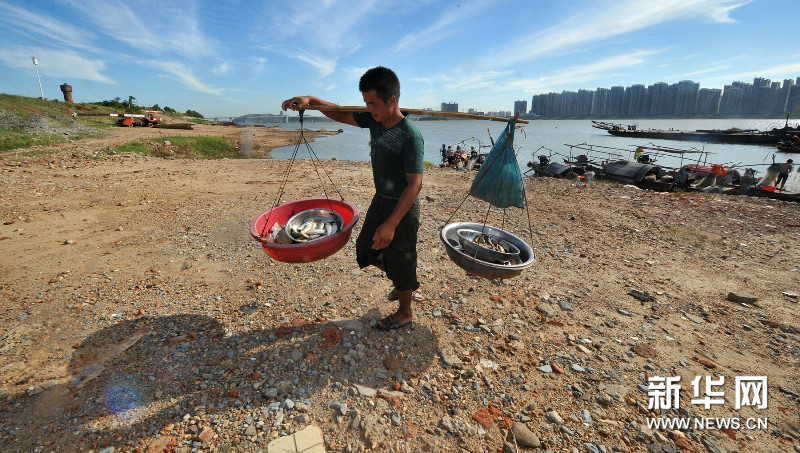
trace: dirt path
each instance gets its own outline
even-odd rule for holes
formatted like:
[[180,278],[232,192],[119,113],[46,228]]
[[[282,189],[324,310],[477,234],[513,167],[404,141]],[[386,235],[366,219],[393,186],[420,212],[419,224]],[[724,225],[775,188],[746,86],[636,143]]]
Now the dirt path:
[[[426,171],[419,248],[423,302],[416,304],[416,328],[387,335],[370,329],[371,322],[394,307],[384,299],[390,284],[377,272],[356,269],[353,243],[326,260],[299,266],[271,261],[248,236],[248,223],[272,204],[286,162],[277,160],[170,160],[122,155],[95,160],[69,157],[73,146],[88,150],[161,134],[213,135],[203,125],[194,131],[118,130],[113,137],[69,145],[60,156],[0,161],[0,323],[0,388],[5,401],[0,407],[0,442],[7,451],[86,451],[114,445],[116,451],[163,451],[162,443],[183,451],[261,451],[269,440],[314,422],[322,428],[329,451],[361,451],[380,444],[376,451],[499,451],[509,421],[525,423],[547,449],[587,451],[586,442],[615,451],[669,451],[682,446],[719,451],[789,451],[796,445],[800,348],[796,301],[781,292],[800,293],[800,211],[796,204],[744,197],[653,193],[601,183],[582,191],[566,181],[541,179],[528,184],[537,264],[518,278],[500,283],[468,277],[446,257],[436,233],[467,189],[473,175],[444,169]],[[769,430],[657,432],[647,429],[646,375],[683,376],[682,408],[694,416],[769,417]],[[372,193],[370,169],[363,162],[325,162],[348,199],[365,212]],[[733,410],[734,376],[769,376],[769,408]],[[691,403],[691,382],[695,375],[726,375],[725,404],[707,410]],[[296,167],[285,200],[317,195],[317,181],[310,164]],[[527,237],[527,220],[522,210],[509,210],[506,227]],[[729,290],[758,296],[757,306],[747,307],[724,300]],[[479,220],[486,205],[468,201],[456,221]],[[641,302],[628,294],[632,289],[648,293],[654,300]],[[372,396],[372,390],[354,391],[354,383],[391,392]],[[560,413],[562,424],[547,422],[550,409]],[[489,223],[502,222],[498,212]]]

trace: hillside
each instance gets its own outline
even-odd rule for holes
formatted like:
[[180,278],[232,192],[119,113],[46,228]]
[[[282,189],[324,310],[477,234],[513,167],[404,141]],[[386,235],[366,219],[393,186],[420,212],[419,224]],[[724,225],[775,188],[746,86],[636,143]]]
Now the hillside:
[[[114,121],[106,117],[85,117],[73,118],[71,113],[118,113],[119,109],[87,103],[67,104],[61,101],[33,98],[0,93],[0,151],[42,145],[57,144],[90,137],[100,137],[106,135],[108,129],[114,126]],[[162,115],[168,123],[173,120],[170,116]],[[186,122],[182,117],[174,121]]]

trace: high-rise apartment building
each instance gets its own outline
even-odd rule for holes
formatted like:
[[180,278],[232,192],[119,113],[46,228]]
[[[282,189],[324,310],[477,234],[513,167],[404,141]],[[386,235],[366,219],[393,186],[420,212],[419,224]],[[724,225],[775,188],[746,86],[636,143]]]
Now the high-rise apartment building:
[[520,116],[526,115],[527,113],[527,101],[525,100],[518,100],[514,102],[514,107],[513,111],[515,116],[519,115]]
[[443,103],[445,102],[441,103],[441,111],[444,112],[458,112],[458,103],[452,103],[454,102],[448,103]]

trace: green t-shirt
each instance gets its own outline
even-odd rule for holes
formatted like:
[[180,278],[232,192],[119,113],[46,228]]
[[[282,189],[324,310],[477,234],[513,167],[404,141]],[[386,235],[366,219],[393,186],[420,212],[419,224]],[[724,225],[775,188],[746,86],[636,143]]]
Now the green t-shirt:
[[357,112],[353,114],[356,123],[361,127],[370,129],[370,154],[375,188],[377,194],[385,198],[398,199],[407,186],[406,173],[423,173],[424,165],[424,140],[419,130],[412,122],[405,118],[394,126],[388,129],[373,119],[369,112]]

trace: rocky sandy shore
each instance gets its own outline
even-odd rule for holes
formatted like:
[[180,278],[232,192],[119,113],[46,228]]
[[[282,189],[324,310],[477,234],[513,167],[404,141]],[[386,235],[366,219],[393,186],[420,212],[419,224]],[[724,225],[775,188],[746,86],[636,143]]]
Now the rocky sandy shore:
[[[0,443],[5,451],[69,452],[266,451],[270,441],[313,425],[319,427],[327,451],[431,451],[728,452],[799,451],[800,327],[796,317],[800,287],[800,210],[797,205],[773,200],[706,194],[663,194],[603,183],[582,190],[565,180],[530,180],[528,186],[533,232],[528,232],[524,210],[508,210],[505,227],[531,239],[539,260],[518,278],[495,283],[466,275],[445,256],[436,232],[467,191],[472,175],[442,168],[427,170],[422,196],[419,272],[422,283],[414,328],[383,334],[370,326],[394,306],[384,298],[391,285],[379,272],[356,269],[353,241],[331,258],[300,266],[271,261],[248,235],[249,222],[272,205],[286,162],[277,160],[168,160],[130,155],[92,156],[93,141],[55,156],[0,160],[0,353]],[[648,416],[768,417],[767,430],[649,430]],[[324,163],[347,199],[365,212],[373,190],[368,164],[338,161]],[[680,410],[648,410],[648,376],[683,376]],[[734,376],[768,376],[768,409],[734,408]],[[692,378],[705,375],[726,376],[724,402],[709,409],[690,403]],[[306,163],[296,167],[285,200],[320,194],[314,169]],[[471,222],[483,217],[485,203],[468,201],[454,219]],[[500,225],[503,214],[493,211],[489,222]]]

